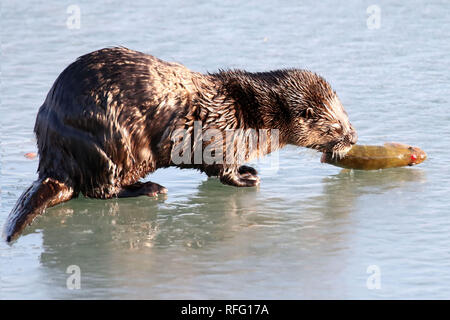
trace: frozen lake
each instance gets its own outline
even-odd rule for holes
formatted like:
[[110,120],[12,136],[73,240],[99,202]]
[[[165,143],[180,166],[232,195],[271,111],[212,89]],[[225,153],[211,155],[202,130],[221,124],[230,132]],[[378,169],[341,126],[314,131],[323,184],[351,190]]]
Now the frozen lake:
[[[400,3],[377,1],[381,19],[377,25],[366,10],[373,2],[351,0],[342,5],[332,1],[285,1],[275,4],[270,1],[167,1],[163,2],[138,0],[126,5],[123,1],[104,1],[103,5],[88,1],[2,1],[1,24],[1,177],[0,227],[23,191],[35,180],[38,161],[25,158],[24,153],[36,151],[33,127],[37,111],[58,74],[78,56],[104,47],[121,45],[171,61],[177,61],[196,71],[213,72],[223,67],[260,71],[292,67],[310,69],[324,76],[337,92],[358,132],[360,144],[381,144],[387,141],[397,141],[421,147],[428,153],[428,160],[419,166],[370,172],[342,172],[339,168],[320,163],[320,154],[288,146],[279,152],[279,170],[273,171],[265,158],[256,165],[260,172],[260,188],[240,189],[226,186],[193,170],[164,169],[147,178],[168,188],[168,196],[155,199],[144,197],[105,201],[80,198],[47,210],[12,247],[0,241],[0,299],[18,298],[33,299],[53,298],[238,299],[342,299],[450,298],[450,129],[450,5],[448,1],[411,1]],[[70,290],[66,288],[67,268],[72,265],[80,266],[81,290]],[[72,14],[66,12],[74,3],[80,11],[80,29],[70,29],[66,23]],[[367,287],[368,269],[379,271],[380,289]]]

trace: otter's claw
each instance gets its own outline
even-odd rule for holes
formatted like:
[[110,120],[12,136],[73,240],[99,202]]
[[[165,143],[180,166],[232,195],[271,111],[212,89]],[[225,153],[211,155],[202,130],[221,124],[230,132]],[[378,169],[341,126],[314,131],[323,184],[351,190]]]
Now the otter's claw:
[[244,165],[242,166],[240,166],[238,170],[239,174],[243,174],[248,173],[254,176],[257,176],[258,173],[257,170],[252,167]]
[[220,180],[222,183],[238,187],[253,187],[259,185],[260,181],[259,177],[249,172],[241,174],[237,172],[226,174],[220,176]]

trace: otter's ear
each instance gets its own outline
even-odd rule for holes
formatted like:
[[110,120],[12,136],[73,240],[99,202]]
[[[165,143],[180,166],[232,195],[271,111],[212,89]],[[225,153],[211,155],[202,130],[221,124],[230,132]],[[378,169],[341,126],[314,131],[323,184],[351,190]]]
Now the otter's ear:
[[313,118],[315,116],[315,112],[314,112],[313,108],[309,107],[301,111],[300,116],[304,118],[309,119]]

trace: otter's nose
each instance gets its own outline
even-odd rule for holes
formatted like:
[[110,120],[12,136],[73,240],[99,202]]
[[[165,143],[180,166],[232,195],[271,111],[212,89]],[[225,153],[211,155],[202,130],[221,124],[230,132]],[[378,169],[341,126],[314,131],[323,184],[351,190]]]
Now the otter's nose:
[[353,130],[349,135],[349,140],[351,144],[356,144],[358,139],[358,136],[355,130]]

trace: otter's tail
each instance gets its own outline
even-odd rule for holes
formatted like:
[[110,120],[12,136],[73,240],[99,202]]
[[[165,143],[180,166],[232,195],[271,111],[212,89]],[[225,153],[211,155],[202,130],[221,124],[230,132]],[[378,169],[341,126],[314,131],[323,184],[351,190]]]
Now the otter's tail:
[[16,238],[26,226],[30,224],[36,216],[43,213],[46,208],[70,200],[74,193],[73,189],[65,184],[51,178],[41,178],[34,182],[21,196],[18,200],[15,206],[9,215],[5,224],[4,231],[4,237],[8,243]]

